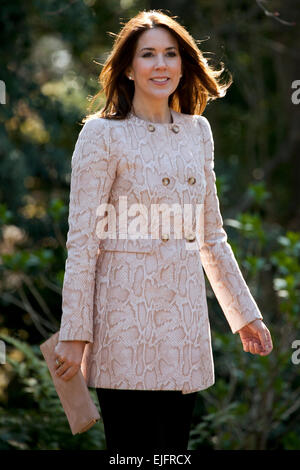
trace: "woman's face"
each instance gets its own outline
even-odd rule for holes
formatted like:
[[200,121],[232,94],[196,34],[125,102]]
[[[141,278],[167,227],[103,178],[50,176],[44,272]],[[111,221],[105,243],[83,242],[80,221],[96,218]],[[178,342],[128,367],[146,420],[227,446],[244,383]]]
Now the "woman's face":
[[[182,72],[181,67],[182,63],[178,48],[177,40],[166,30],[160,27],[148,30],[142,33],[138,40],[132,64],[128,71],[127,75],[132,76],[135,87],[135,97],[148,100],[168,100],[168,98],[177,88]],[[153,80],[156,78],[166,78],[166,81],[160,82]]]

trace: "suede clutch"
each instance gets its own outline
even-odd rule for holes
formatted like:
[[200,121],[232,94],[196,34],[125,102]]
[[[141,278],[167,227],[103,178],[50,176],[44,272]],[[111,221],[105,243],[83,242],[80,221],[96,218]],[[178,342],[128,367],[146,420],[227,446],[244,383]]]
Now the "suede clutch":
[[91,428],[101,417],[95,404],[93,401],[82,373],[80,369],[70,380],[66,381],[56,375],[55,351],[54,350],[59,340],[59,331],[50,337],[50,338],[40,345],[40,348],[46,362],[56,390],[66,415],[73,435],[84,432]]

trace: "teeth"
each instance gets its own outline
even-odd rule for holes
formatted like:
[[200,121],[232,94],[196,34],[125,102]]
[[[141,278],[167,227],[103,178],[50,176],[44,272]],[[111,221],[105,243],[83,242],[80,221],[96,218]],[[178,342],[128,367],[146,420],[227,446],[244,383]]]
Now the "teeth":
[[166,81],[169,79],[167,78],[165,79],[152,79],[153,81],[157,81],[161,82]]

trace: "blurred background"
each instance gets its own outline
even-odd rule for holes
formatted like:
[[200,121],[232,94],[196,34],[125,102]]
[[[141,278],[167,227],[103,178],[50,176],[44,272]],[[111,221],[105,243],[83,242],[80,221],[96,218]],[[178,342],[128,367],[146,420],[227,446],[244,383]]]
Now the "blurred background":
[[70,429],[39,348],[40,344],[59,328],[61,313],[61,295],[65,263],[71,156],[92,96],[99,90],[98,75],[115,39],[109,32],[117,34],[123,23],[143,9],[159,9],[176,18],[201,43],[198,47],[218,65],[222,61],[233,76],[233,83],[225,97],[209,103],[204,113],[211,123],[215,144],[215,165],[218,192],[225,230],[246,281],[271,332],[274,348],[270,356],[262,357],[244,352],[238,335],[233,335],[206,278],[216,377],[216,385],[199,393],[191,431],[189,449],[233,450],[300,449],[300,190],[299,127],[300,91],[299,43],[300,3],[290,0],[259,1],[251,0],[168,0],[156,1],[128,0],[34,0],[30,2],[2,0],[0,16],[1,29],[0,86],[0,251],[0,449],[106,449],[102,421],[82,435],[72,436]]

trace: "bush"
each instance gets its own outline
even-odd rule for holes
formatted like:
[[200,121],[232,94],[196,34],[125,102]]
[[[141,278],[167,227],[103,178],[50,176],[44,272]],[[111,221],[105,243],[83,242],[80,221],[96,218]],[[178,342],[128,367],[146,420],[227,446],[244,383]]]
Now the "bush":
[[[52,379],[38,345],[30,346],[26,342],[4,335],[0,336],[6,343],[12,345],[15,349],[10,352],[12,356],[17,352],[18,359],[11,358],[8,352],[7,357],[7,363],[4,367],[9,379],[9,383],[2,401],[6,403],[0,409],[1,432],[0,439],[0,450],[8,449],[13,450],[105,450],[105,439],[102,421],[98,421],[91,429],[82,434],[73,436],[59,398],[54,387]],[[97,399],[95,390],[90,390],[93,399],[96,404]]]

